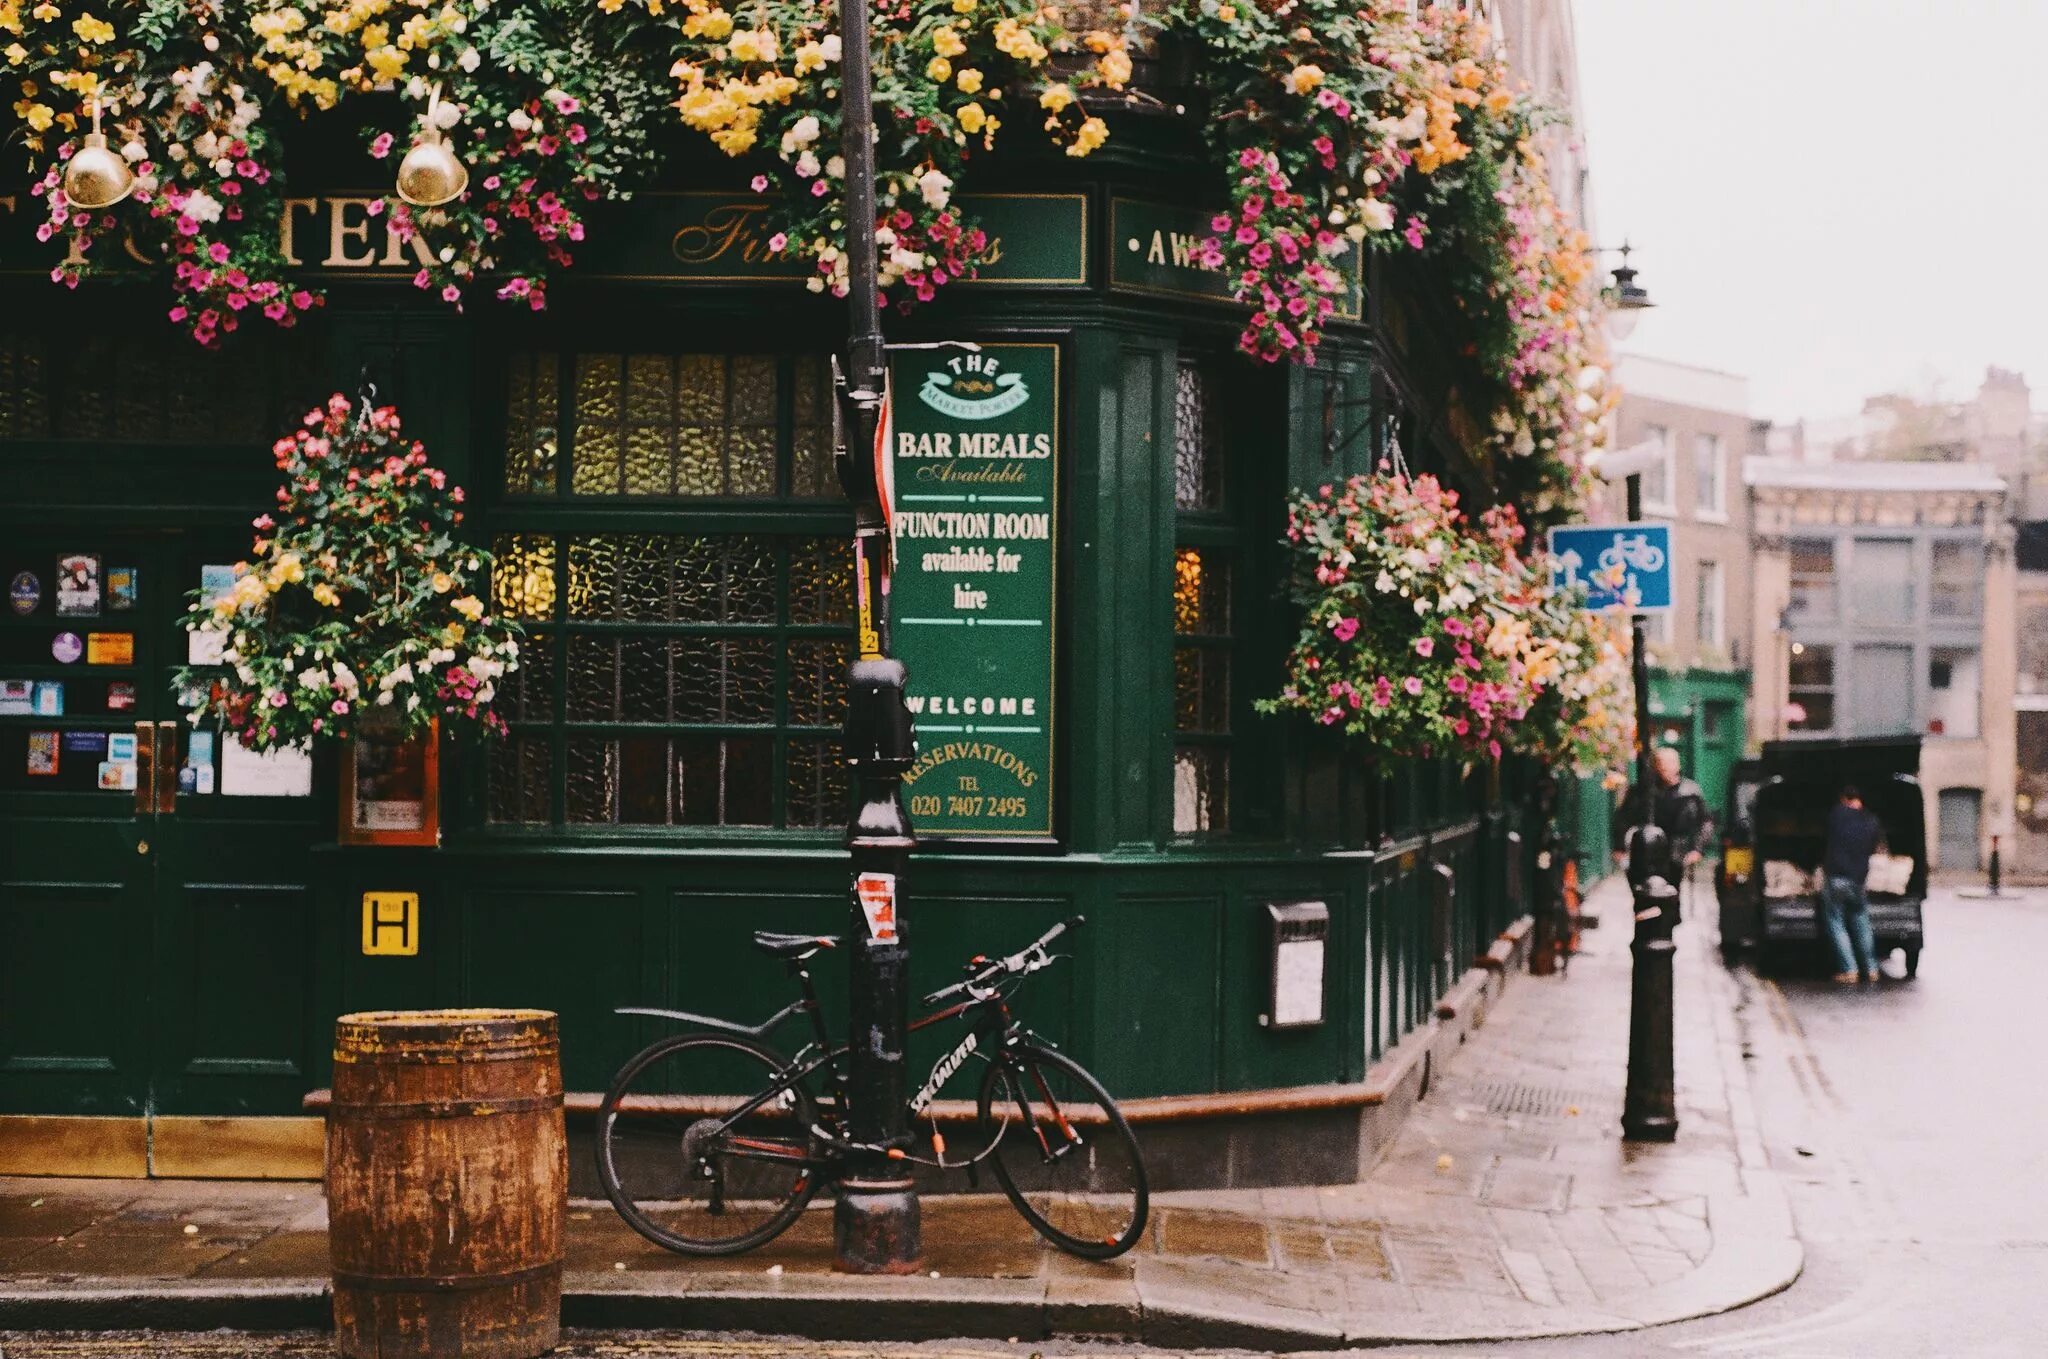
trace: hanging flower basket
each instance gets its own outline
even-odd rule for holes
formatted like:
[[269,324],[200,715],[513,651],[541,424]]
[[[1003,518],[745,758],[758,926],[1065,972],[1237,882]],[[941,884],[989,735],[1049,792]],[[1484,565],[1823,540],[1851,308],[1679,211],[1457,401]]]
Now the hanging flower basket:
[[214,595],[196,594],[184,626],[206,638],[197,649],[219,655],[220,665],[187,667],[178,675],[181,690],[193,696],[193,723],[215,718],[234,739],[257,751],[355,735],[367,721],[380,739],[421,740],[438,727],[458,736],[502,732],[504,723],[494,709],[499,681],[520,664],[516,626],[490,613],[482,591],[489,556],[458,541],[463,492],[428,462],[423,446],[403,438],[396,410],[352,404],[338,393],[272,449],[284,478],[274,512],[257,517],[251,559],[235,565],[232,584]]
[[1288,682],[1278,697],[1260,702],[1262,712],[1302,712],[1319,724],[1363,739],[1375,755],[1498,758],[1509,749],[1592,768],[1612,759],[1626,736],[1626,661],[1602,618],[1584,610],[1582,590],[1553,588],[1546,561],[1521,555],[1524,531],[1512,508],[1489,509],[1473,524],[1458,509],[1458,496],[1429,475],[1415,477],[1383,467],[1380,472],[1302,498],[1291,508],[1288,535],[1297,559],[1291,594],[1305,611],[1301,635],[1290,655]]

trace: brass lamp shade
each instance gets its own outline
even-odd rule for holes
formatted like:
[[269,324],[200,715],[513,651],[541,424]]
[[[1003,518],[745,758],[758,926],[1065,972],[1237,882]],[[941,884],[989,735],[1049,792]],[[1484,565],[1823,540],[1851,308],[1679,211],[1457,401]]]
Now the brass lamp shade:
[[438,207],[453,201],[465,191],[469,180],[468,169],[437,131],[429,130],[425,137],[410,149],[401,162],[397,177],[397,191],[400,198],[409,205],[422,208]]
[[110,208],[124,200],[134,191],[134,175],[124,160],[109,148],[106,136],[95,130],[85,136],[82,147],[72,156],[66,167],[63,178],[64,193],[74,207],[90,210]]

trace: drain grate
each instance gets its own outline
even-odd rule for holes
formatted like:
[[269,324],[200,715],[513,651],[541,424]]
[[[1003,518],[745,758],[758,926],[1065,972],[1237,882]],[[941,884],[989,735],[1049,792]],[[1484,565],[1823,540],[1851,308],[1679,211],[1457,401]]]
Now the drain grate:
[[1543,1086],[1511,1081],[1476,1082],[1467,1103],[1484,1107],[1488,1113],[1507,1116],[1557,1118],[1566,1117],[1569,1110],[1576,1108],[1581,1116],[1611,1104],[1611,1097],[1587,1091]]

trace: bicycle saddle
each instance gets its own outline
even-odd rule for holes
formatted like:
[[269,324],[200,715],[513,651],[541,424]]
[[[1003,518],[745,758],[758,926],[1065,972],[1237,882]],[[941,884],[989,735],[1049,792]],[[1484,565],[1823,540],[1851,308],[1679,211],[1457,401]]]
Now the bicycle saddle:
[[835,948],[840,940],[835,936],[825,936],[786,934],[758,930],[752,935],[754,946],[773,957],[787,959],[807,958],[822,949]]

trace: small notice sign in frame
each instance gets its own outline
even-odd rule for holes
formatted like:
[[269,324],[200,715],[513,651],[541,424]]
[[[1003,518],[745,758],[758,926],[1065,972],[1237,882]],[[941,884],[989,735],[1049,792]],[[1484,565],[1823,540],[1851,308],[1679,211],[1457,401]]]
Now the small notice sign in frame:
[[438,724],[424,738],[411,741],[401,739],[395,728],[387,732],[371,727],[361,729],[344,745],[338,838],[342,844],[434,846],[440,842],[439,801]]

